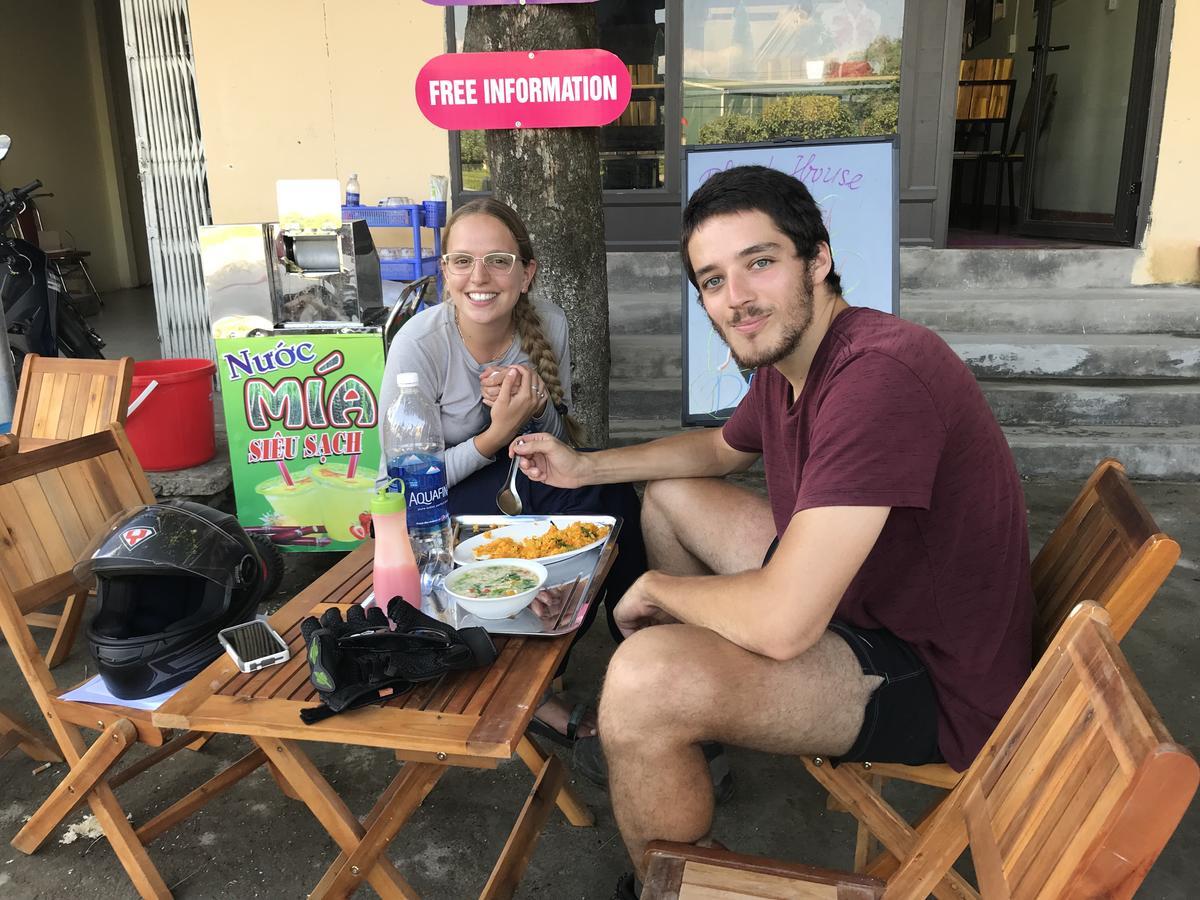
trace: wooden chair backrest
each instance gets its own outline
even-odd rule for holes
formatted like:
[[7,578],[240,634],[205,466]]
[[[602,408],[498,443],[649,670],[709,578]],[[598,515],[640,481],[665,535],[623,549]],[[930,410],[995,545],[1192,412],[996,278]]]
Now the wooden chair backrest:
[[1119,461],[1107,458],[1098,465],[1031,565],[1031,575],[1035,597],[1034,646],[1035,659],[1040,655],[1073,608],[1082,601],[1093,601],[1105,609],[1111,619],[1111,630],[1120,642],[1174,567],[1180,555],[1179,544],[1162,532],[1136,493]]
[[125,423],[133,373],[133,359],[127,356],[117,360],[99,360],[44,357],[32,354],[25,358],[16,400],[12,430],[19,438],[22,453],[55,442],[81,437],[103,430],[112,422]]
[[37,650],[23,616],[81,588],[72,571],[79,555],[111,516],[125,508],[155,501],[153,492],[119,424],[112,424],[103,432],[0,458],[0,626],[43,709],[44,694],[54,690],[55,682]]
[[[1012,78],[1013,58],[983,58],[979,59],[964,59],[960,61],[959,85],[956,100],[956,119],[960,122],[995,121],[1007,120],[1011,111],[1012,97],[1015,86]],[[960,82],[982,82],[974,84]]]
[[885,898],[925,897],[969,842],[982,897],[989,898],[1131,897],[1186,811],[1200,779],[1200,768],[1187,750],[1173,742],[1116,643],[1103,609],[1086,603],[1072,613],[1001,722],[956,789],[939,808],[926,833],[886,887]]

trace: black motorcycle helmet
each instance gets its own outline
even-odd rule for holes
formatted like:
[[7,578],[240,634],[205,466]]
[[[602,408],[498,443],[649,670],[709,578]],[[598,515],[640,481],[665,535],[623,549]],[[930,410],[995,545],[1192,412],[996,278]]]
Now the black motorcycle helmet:
[[171,501],[129,508],[113,516],[81,556],[73,571],[82,584],[96,576],[99,609],[88,629],[89,648],[108,691],[121,699],[138,699],[156,695],[186,682],[222,653],[216,634],[222,629],[252,619],[265,592],[267,572],[254,545],[233,516],[191,501]]

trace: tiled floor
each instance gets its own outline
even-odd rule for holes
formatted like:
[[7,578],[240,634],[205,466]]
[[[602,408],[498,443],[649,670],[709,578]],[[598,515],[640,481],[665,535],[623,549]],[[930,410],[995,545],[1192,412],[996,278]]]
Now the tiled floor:
[[153,292],[150,287],[108,291],[104,296],[105,306],[100,312],[88,321],[107,343],[103,351],[106,358],[116,358],[127,355],[139,359],[161,359],[161,346],[158,334]]

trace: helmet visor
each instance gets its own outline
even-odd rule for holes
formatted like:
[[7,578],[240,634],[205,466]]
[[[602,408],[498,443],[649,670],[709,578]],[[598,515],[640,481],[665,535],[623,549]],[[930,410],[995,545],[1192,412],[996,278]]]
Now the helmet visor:
[[243,582],[254,570],[244,545],[211,522],[185,509],[164,505],[144,505],[126,509],[114,515],[83,551],[74,568],[75,579],[86,583],[95,573],[183,573],[201,577],[223,586]]

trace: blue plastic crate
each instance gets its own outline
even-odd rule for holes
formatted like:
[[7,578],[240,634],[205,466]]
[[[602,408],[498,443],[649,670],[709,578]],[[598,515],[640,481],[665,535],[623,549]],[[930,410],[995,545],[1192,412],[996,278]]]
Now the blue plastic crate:
[[412,227],[414,222],[421,222],[421,206],[416,204],[400,206],[342,206],[342,221],[349,221],[360,219],[365,220],[369,226],[380,227]]
[[426,275],[434,275],[438,273],[438,257],[429,256],[418,260],[414,258],[405,258],[380,260],[381,274],[383,279],[393,281],[413,281]]

